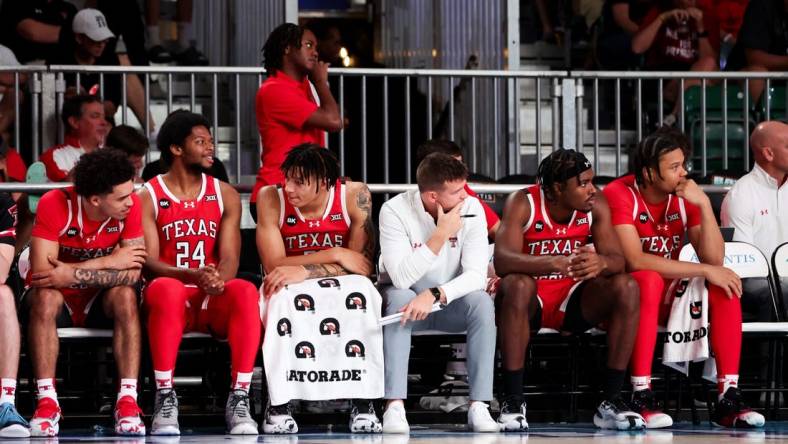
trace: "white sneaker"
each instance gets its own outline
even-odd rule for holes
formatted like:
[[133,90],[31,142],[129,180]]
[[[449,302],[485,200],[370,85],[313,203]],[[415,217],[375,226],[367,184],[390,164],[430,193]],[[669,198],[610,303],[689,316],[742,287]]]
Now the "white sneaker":
[[629,405],[621,398],[619,397],[613,400],[605,400],[601,402],[597,409],[593,419],[594,424],[601,429],[628,430],[641,430],[645,428],[646,422],[644,418],[639,414],[633,411]]
[[526,403],[523,401],[512,399],[503,402],[499,416],[497,420],[501,431],[506,432],[523,432],[528,431],[528,424],[526,418]]
[[353,403],[349,425],[351,433],[382,433],[382,425],[376,414],[373,401],[359,400]]
[[289,402],[282,406],[268,406],[266,410],[263,426],[264,433],[269,434],[293,434],[298,433],[298,426],[292,415]]
[[383,432],[390,434],[408,434],[410,430],[406,416],[404,406],[401,402],[395,402],[390,404],[383,414]]
[[498,422],[497,422],[491,417],[488,406],[485,402],[475,401],[471,403],[468,412],[468,428],[473,431],[479,433],[483,433],[500,432],[500,427]]

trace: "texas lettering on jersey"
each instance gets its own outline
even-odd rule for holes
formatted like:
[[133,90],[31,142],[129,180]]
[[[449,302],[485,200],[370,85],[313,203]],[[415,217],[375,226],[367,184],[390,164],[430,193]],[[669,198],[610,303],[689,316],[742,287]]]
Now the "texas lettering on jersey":
[[281,187],[277,187],[280,203],[280,233],[284,242],[286,256],[305,255],[335,247],[342,247],[346,245],[349,233],[350,223],[345,200],[346,186],[343,179],[338,179],[334,186],[329,189],[329,197],[324,214],[321,219],[307,219],[302,216],[299,210],[288,201]]

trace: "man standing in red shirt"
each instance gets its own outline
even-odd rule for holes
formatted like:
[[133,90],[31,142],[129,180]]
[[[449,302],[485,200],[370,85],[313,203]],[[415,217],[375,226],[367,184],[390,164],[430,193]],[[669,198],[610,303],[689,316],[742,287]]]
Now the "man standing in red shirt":
[[[705,279],[708,292],[710,331],[710,343],[716,363],[718,400],[712,419],[715,424],[725,427],[741,428],[762,427],[765,421],[762,415],[749,409],[744,403],[738,385],[742,332],[742,314],[740,300],[743,285],[735,272],[724,266],[724,243],[709,198],[693,180],[687,178],[685,163],[690,150],[687,138],[677,129],[663,127],[641,141],[630,156],[634,173],[611,182],[604,190],[611,209],[612,222],[622,246],[628,268],[640,286],[640,318],[631,360],[631,373],[633,388],[632,407],[646,418],[647,429],[672,426],[672,419],[656,407],[651,387],[651,370],[658,323],[665,325],[670,313],[670,305],[664,303],[673,299],[665,297],[674,279],[701,277]],[[682,238],[686,235],[700,259],[699,264],[678,261]]]
[[266,185],[276,185],[285,181],[280,166],[291,148],[306,142],[325,146],[325,131],[338,131],[343,129],[338,106],[330,91],[328,81],[328,64],[318,61],[317,40],[312,31],[290,23],[285,23],[276,28],[269,36],[263,48],[264,66],[269,75],[256,94],[256,116],[263,147],[262,162],[251,197],[250,209],[252,216],[256,219],[256,199],[259,189]]
[[119,390],[115,411],[115,432],[124,435],[145,435],[145,427],[136,401],[140,350],[140,332],[135,285],[146,257],[142,231],[139,199],[133,189],[134,170],[124,153],[114,150],[98,150],[83,156],[74,167],[74,186],[50,191],[42,196],[33,229],[30,253],[31,274],[27,278],[28,290],[22,298],[29,312],[29,346],[38,395],[37,407],[30,423],[32,436],[54,436],[58,434],[61,415],[55,388],[55,371],[59,345],[56,327],[113,328],[113,348],[119,380]]

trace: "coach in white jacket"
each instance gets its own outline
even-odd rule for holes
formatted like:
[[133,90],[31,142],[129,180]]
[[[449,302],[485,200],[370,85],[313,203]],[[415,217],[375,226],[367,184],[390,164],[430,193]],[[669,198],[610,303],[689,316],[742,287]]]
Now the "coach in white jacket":
[[[468,171],[461,162],[443,153],[436,153],[424,158],[417,170],[418,191],[401,193],[384,204],[379,215],[381,254],[380,258],[381,290],[384,300],[384,315],[403,312],[401,322],[384,327],[385,396],[388,401],[383,418],[383,433],[408,433],[409,429],[402,400],[407,397],[407,375],[412,332],[419,330],[437,330],[449,332],[467,332],[467,360],[471,401],[468,413],[468,427],[477,432],[498,432],[498,425],[491,417],[485,401],[492,400],[493,364],[496,334],[493,300],[485,291],[488,254],[486,222],[481,204],[476,198],[469,198],[464,188]],[[443,306],[442,310],[430,313],[436,301]]]

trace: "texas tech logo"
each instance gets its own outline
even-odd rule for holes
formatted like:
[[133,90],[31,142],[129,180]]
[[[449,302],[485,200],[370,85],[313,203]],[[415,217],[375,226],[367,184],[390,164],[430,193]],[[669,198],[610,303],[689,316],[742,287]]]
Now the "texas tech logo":
[[541,221],[537,221],[534,226],[535,231],[538,232],[542,232],[544,229],[544,223]]
[[355,340],[350,340],[345,346],[345,353],[347,357],[356,357],[365,358],[365,348],[362,342]]
[[302,341],[297,344],[295,348],[295,354],[296,358],[303,359],[310,359],[315,360],[315,352],[314,345],[307,341]]
[[159,200],[159,206],[162,208],[166,209],[170,207],[170,201],[167,199],[163,198]]
[[75,227],[71,227],[66,231],[66,235],[69,237],[73,237],[77,235],[78,231],[79,230]]
[[319,329],[321,335],[335,335],[340,336],[340,325],[338,320],[334,318],[325,318],[320,322]]
[[702,314],[702,301],[696,301],[691,303],[689,309],[689,313],[692,319],[700,319]]
[[278,321],[277,326],[277,333],[282,337],[286,335],[288,336],[292,336],[292,326],[290,321],[286,318],[283,318]]
[[315,307],[314,300],[311,296],[304,294],[300,294],[294,297],[294,306],[297,311],[308,311],[315,312]]
[[293,215],[288,215],[286,219],[286,224],[289,226],[294,226],[297,222],[296,217]]
[[355,292],[348,295],[345,301],[345,305],[348,310],[362,310],[366,311],[367,302],[365,296],[361,293]]
[[338,279],[332,278],[325,278],[327,279],[322,279],[318,281],[318,285],[322,288],[340,287],[340,284]]
[[638,218],[639,222],[644,224],[648,222],[648,214],[645,212],[643,212],[639,214]]

